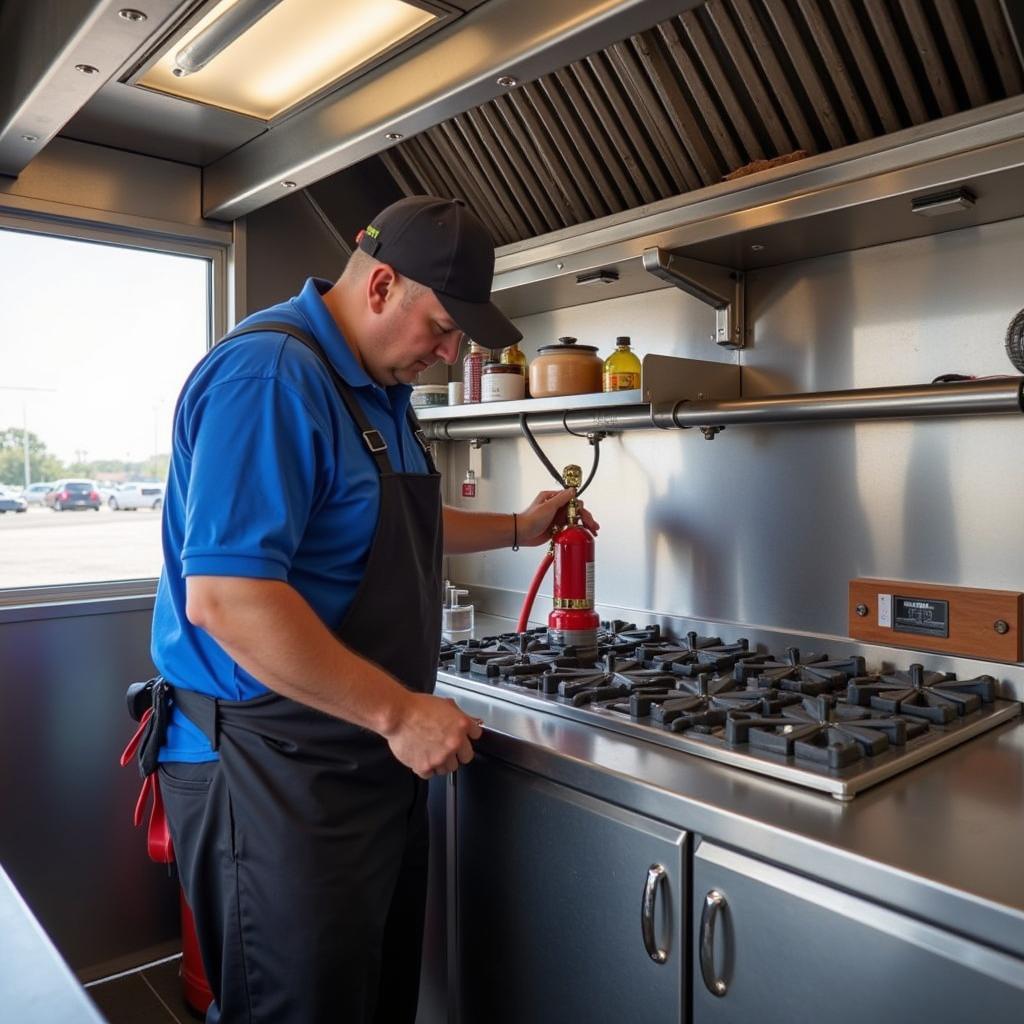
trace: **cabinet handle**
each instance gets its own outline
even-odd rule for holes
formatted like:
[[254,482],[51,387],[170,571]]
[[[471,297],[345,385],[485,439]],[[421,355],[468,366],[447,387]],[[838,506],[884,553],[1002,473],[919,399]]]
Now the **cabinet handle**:
[[709,992],[718,997],[726,995],[727,987],[725,980],[717,976],[714,961],[714,932],[716,919],[720,911],[726,908],[726,898],[716,890],[710,890],[705,897],[700,926],[700,947],[699,954],[701,971],[704,983]]
[[643,942],[646,950],[653,961],[658,964],[666,964],[668,957],[668,952],[658,947],[655,932],[655,915],[656,901],[659,884],[667,881],[667,873],[664,867],[658,864],[654,864],[649,868],[643,892],[641,914],[641,922]]

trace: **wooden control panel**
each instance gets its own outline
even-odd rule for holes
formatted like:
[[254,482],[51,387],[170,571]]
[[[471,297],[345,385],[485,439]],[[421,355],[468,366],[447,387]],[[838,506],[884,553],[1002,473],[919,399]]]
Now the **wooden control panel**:
[[870,579],[851,580],[849,587],[849,634],[851,638],[870,643],[947,653],[1012,663],[1024,660],[1021,636],[1024,623],[1024,595],[1018,592],[966,588],[916,582]]

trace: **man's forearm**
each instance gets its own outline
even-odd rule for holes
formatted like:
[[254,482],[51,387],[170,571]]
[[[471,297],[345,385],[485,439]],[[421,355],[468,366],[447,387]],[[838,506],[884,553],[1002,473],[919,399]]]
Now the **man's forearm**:
[[444,554],[463,554],[513,546],[514,528],[513,515],[509,513],[472,512],[445,505],[443,510],[444,524]]
[[409,692],[383,669],[350,650],[329,632],[300,594],[285,582],[231,577],[192,577],[188,578],[188,619],[211,635],[236,663],[275,692],[386,736],[400,720]]

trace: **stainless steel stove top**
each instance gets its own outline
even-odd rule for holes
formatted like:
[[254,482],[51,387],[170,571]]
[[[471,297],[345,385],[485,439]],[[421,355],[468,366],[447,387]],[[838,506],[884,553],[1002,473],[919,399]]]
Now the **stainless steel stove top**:
[[596,649],[553,648],[543,629],[442,645],[439,678],[455,685],[827,793],[840,801],[1021,714],[1021,704],[995,699],[995,679],[985,675],[967,681],[914,664],[906,672],[872,673],[861,657],[834,661],[823,655],[805,655],[791,647],[783,658],[752,650],[743,638],[730,642],[691,633],[682,641],[662,635],[657,626],[641,627],[615,621],[601,631]]

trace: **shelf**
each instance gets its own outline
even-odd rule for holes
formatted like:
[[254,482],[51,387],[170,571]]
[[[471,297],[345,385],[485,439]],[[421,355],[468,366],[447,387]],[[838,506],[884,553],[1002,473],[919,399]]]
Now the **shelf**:
[[593,393],[545,398],[468,404],[453,406],[437,406],[417,410],[417,417],[423,422],[462,419],[471,417],[481,419],[491,416],[500,416],[594,409],[605,409],[611,407],[635,405],[644,403],[642,388],[628,391],[608,393]]
[[700,401],[740,398],[741,392],[740,368],[734,360],[728,363],[651,354],[641,358],[641,388],[623,392],[595,393],[522,400],[428,407],[417,411],[418,418],[425,422],[471,418],[478,419],[524,414],[559,413],[564,411],[595,410],[681,400]]

